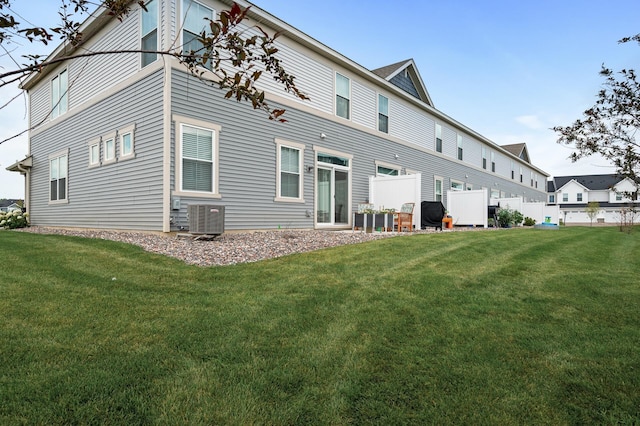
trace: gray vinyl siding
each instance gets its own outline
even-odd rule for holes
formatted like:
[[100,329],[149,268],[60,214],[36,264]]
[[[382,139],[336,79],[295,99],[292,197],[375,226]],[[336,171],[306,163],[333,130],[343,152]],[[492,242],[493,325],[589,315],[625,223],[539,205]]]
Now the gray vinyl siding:
[[[189,203],[224,205],[226,210],[225,225],[226,230],[246,229],[305,228],[313,227],[315,173],[304,172],[304,203],[285,203],[273,201],[276,194],[276,151],[275,138],[296,142],[305,145],[304,166],[315,165],[314,145],[352,155],[352,209],[368,199],[369,176],[375,175],[375,161],[391,162],[422,173],[422,200],[434,200],[433,175],[444,177],[445,198],[452,179],[472,184],[474,188],[494,187],[496,182],[503,191],[531,195],[531,189],[469,166],[456,159],[435,155],[424,149],[398,144],[380,136],[358,130],[349,125],[326,119],[289,107],[285,115],[288,122],[284,124],[270,122],[262,112],[252,110],[248,105],[223,99],[220,90],[206,86],[178,70],[174,70],[172,80],[172,113],[210,122],[221,127],[219,146],[219,184],[220,200],[200,198],[181,197],[181,211],[171,213],[183,227],[187,224],[186,210]],[[544,200],[547,194],[539,190],[539,199]],[[457,141],[452,131],[453,147]],[[328,136],[323,140],[318,136],[322,133]],[[307,211],[312,212],[311,217],[306,216]],[[173,141],[177,137],[174,128]],[[396,161],[394,154],[400,156]]]
[[[162,73],[158,72],[88,108],[62,120],[55,126],[31,138],[33,160],[30,213],[33,225],[97,228],[162,230],[162,89]],[[88,148],[87,142],[127,126],[135,123],[135,158],[89,169]],[[69,149],[68,166],[68,204],[49,204],[49,155],[64,149]],[[115,145],[118,153],[120,145]]]
[[413,96],[419,99],[421,99],[411,79],[406,76],[403,71],[390,80],[391,83]]
[[416,109],[410,107],[406,104],[399,102],[393,102],[393,113],[388,120],[394,123],[390,128],[390,134],[403,140],[428,149],[434,150],[435,144],[434,130],[435,126],[433,119],[425,114],[420,112]]

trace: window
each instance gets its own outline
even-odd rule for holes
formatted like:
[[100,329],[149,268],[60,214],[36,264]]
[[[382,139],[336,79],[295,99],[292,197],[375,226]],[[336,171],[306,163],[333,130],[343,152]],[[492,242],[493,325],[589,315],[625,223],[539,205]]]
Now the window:
[[276,201],[303,201],[303,159],[304,145],[291,142],[283,141],[276,139],[277,153],[277,167],[278,173],[276,177],[277,187]]
[[487,168],[486,148],[484,147],[483,146],[481,151],[482,153],[482,168],[485,169]]
[[50,167],[50,202],[54,203],[67,202],[67,192],[68,184],[67,180],[68,168],[68,150],[63,152],[55,154],[49,157]]
[[519,170],[520,172],[520,183],[523,183],[523,169],[521,166]]
[[183,125],[182,130],[182,190],[212,192],[213,188],[213,132],[209,130]]
[[68,97],[67,93],[68,89],[68,79],[67,70],[63,70],[51,80],[51,119],[55,118],[67,112],[68,106]]
[[111,134],[107,136],[104,136],[102,140],[103,150],[103,164],[107,164],[112,163],[116,161],[115,138],[115,134]]
[[[141,39],[141,50],[146,51],[154,51],[158,50],[158,34],[157,30],[158,24],[158,0],[151,0],[145,5],[147,10],[146,11],[142,10]],[[157,53],[142,53],[141,62],[142,67],[149,65],[157,59]]]
[[511,161],[511,178],[512,180],[515,179],[515,166],[513,161]]
[[435,177],[435,197],[435,201],[443,201],[443,179],[438,177]]
[[615,200],[618,201],[622,201],[623,197],[621,193],[616,193]]
[[492,172],[495,172],[496,170],[495,156],[495,152],[492,151],[490,155],[491,155],[491,168]]
[[451,190],[454,191],[463,191],[464,189],[464,184],[461,182],[451,180]]
[[388,98],[384,96],[379,94],[378,97],[378,130],[385,133],[388,133],[389,117],[389,103]]
[[348,119],[350,118],[350,79],[340,74],[336,73],[336,115],[343,118]]
[[490,191],[490,198],[493,199],[498,199],[500,196],[500,190],[492,188]]
[[549,196],[549,203],[553,204],[554,202],[555,204],[555,195],[551,194]]
[[89,141],[88,147],[89,145],[89,167],[99,166],[100,162],[100,142],[99,140],[95,140],[90,142]]
[[398,176],[399,174],[399,170],[397,169],[387,167],[379,165],[378,164],[376,173],[379,177],[379,175],[392,176]]
[[174,114],[171,119],[175,124],[176,153],[175,158],[175,189],[172,194],[178,196],[188,196],[204,198],[221,198],[219,191],[219,183],[218,151],[219,137],[222,127],[216,124],[206,121],[180,115]]
[[534,173],[532,172],[530,172],[530,186],[533,187],[534,185]]
[[568,193],[563,193],[562,196],[562,201],[564,202],[568,202]]
[[583,194],[581,193],[577,193],[577,202],[582,202],[583,200]]
[[437,152],[442,152],[443,148],[442,143],[442,128],[440,124],[436,124],[435,126],[436,140],[436,148],[435,148]]
[[[206,19],[213,19],[213,10],[199,3],[192,0],[183,0],[183,14],[184,18],[182,35],[183,39],[183,51],[186,53],[193,52],[199,55],[203,54],[204,45],[200,40],[201,35],[209,25]],[[211,69],[212,65],[211,59],[204,64],[206,68]]]
[[118,131],[118,137],[120,148],[120,156],[119,160],[125,160],[123,159],[133,158],[135,154],[134,145],[134,137],[135,125],[132,125]]
[[462,135],[457,135],[457,156],[458,160],[462,161],[463,159],[463,139]]

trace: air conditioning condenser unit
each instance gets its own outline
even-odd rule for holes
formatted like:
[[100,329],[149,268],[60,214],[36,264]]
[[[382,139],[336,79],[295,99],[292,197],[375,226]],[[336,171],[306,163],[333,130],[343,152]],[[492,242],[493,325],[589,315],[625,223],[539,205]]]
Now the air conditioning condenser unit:
[[219,235],[224,233],[224,224],[225,208],[224,206],[214,205],[190,204],[188,205],[189,227],[189,233],[193,234],[212,235]]

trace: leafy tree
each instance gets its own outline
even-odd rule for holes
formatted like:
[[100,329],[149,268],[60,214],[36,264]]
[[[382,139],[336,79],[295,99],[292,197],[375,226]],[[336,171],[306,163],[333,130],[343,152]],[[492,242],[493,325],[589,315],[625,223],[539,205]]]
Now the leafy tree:
[[[198,51],[174,49],[152,51],[144,50],[128,50],[83,52],[74,48],[83,42],[80,18],[92,14],[97,15],[104,12],[121,22],[131,11],[132,5],[137,5],[146,11],[151,0],[103,0],[96,5],[89,0],[60,0],[60,26],[47,28],[19,22],[20,17],[11,10],[12,0],[0,0],[0,49],[11,57],[10,49],[6,47],[15,37],[26,38],[29,42],[47,45],[57,38],[68,47],[69,55],[49,60],[39,55],[22,55],[28,62],[20,66],[18,58],[10,58],[17,68],[0,72],[0,89],[23,81],[30,75],[55,64],[75,58],[102,55],[113,55],[127,53],[149,53],[177,58],[194,76],[226,91],[226,97],[249,103],[256,109],[266,111],[269,119],[284,122],[284,109],[271,108],[265,100],[265,94],[255,86],[263,74],[268,74],[286,91],[303,100],[309,99],[295,84],[295,77],[286,71],[279,56],[275,42],[279,34],[270,35],[257,25],[249,32],[244,24],[250,8],[244,8],[234,3],[230,10],[222,11],[217,19],[208,19],[206,29],[197,36],[201,46]],[[223,63],[229,63],[232,67],[224,67]],[[203,68],[208,68],[212,73],[205,72]]]
[[596,201],[592,201],[587,204],[586,212],[587,214],[590,219],[591,225],[592,227],[593,221],[597,216],[598,213],[600,209],[600,204]]
[[[574,162],[581,158],[599,154],[614,164],[619,175],[623,177],[628,177],[635,182],[639,182],[640,166],[640,145],[636,135],[640,125],[640,82],[635,71],[631,69],[624,69],[616,73],[603,65],[600,73],[605,79],[602,89],[598,93],[596,104],[583,113],[583,118],[575,121],[572,125],[564,127],[560,126],[551,128],[559,134],[558,143],[573,146],[575,150],[570,157]],[[634,41],[640,43],[640,33],[634,36],[621,39],[619,43]]]

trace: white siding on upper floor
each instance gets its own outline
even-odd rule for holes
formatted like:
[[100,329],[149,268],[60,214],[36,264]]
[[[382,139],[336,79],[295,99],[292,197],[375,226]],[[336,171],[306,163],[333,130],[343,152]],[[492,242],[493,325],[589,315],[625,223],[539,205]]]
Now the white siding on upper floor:
[[[68,71],[68,93],[69,111],[77,108],[92,97],[105,91],[111,87],[135,73],[139,68],[140,59],[138,54],[115,53],[108,55],[98,55],[72,60],[60,65],[29,91],[31,109],[30,114],[30,126],[34,127],[46,122],[51,111],[50,87],[52,78],[66,67]],[[86,47],[79,53],[88,52],[113,51],[139,49],[139,9],[135,8],[122,22],[115,21],[107,25],[108,29],[100,32],[98,36],[93,39],[98,41]]]
[[[71,109],[75,108],[95,95],[105,91],[119,82],[132,75],[139,69],[140,55],[133,53],[117,53],[109,56],[100,55],[76,60],[71,63],[69,80],[70,90],[69,100]],[[110,27],[110,31],[99,38],[96,43],[88,47],[88,51],[105,51],[134,50],[140,48],[139,33],[139,9],[135,8],[122,22]]]
[[403,140],[430,150],[434,150],[434,132],[435,125],[432,119],[419,111],[403,103],[392,101],[393,113],[389,116],[390,126],[391,135]]
[[352,80],[352,101],[351,105],[352,117],[353,122],[372,129],[377,129],[377,107],[376,92],[368,87],[355,80]]
[[443,150],[443,154],[449,157],[457,158],[457,134],[454,130],[447,126],[442,126]]

